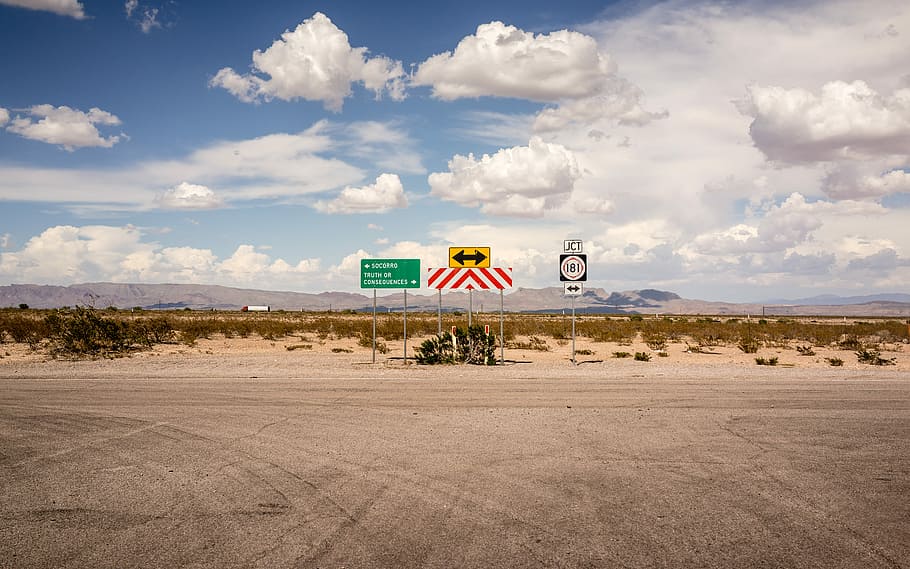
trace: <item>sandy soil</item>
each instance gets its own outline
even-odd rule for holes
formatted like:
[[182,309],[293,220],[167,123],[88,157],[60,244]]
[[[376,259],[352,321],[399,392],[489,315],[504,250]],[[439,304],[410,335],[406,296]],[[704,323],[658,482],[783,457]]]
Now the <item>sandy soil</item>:
[[[668,355],[645,362],[610,357],[614,351],[647,351],[647,346],[577,343],[579,366],[569,362],[571,345],[548,340],[550,351],[506,349],[504,366],[405,366],[398,342],[371,364],[371,351],[348,339],[320,340],[295,337],[277,340],[213,338],[193,346],[165,345],[129,357],[91,361],[54,360],[19,345],[0,344],[0,569],[186,567],[269,568],[649,568],[759,567],[871,569],[910,568],[910,360],[906,351],[882,352],[898,365],[882,367],[859,364],[852,352],[819,350],[810,358],[790,349],[761,350],[758,356],[780,358],[777,367],[760,366],[736,348],[716,348],[716,354],[685,353],[685,344],[669,344]],[[830,367],[825,357],[841,357],[843,367]]]

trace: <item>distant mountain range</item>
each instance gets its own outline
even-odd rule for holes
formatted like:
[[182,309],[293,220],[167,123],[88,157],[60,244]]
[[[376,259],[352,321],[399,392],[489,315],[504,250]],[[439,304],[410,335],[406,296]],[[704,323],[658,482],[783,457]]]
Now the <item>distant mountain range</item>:
[[[303,293],[232,288],[214,285],[86,283],[68,286],[14,284],[0,287],[0,307],[14,307],[25,304],[33,308],[54,308],[74,306],[156,309],[237,310],[246,305],[268,305],[273,310],[301,311],[342,310],[372,311],[373,295],[341,292]],[[577,313],[764,315],[873,316],[910,317],[910,294],[894,294],[847,297],[820,296],[792,301],[775,300],[764,303],[730,303],[685,299],[674,293],[651,289],[615,292],[592,287],[574,301]],[[572,300],[564,295],[562,286],[539,289],[518,288],[503,295],[503,309],[508,312],[557,313],[570,311]],[[443,293],[441,300],[443,311],[467,310],[472,302],[474,312],[497,312],[501,305],[499,292],[475,291],[472,299],[466,291]],[[408,310],[436,312],[440,301],[437,293],[407,292]],[[381,311],[401,311],[405,300],[403,291],[377,296],[377,309]]]

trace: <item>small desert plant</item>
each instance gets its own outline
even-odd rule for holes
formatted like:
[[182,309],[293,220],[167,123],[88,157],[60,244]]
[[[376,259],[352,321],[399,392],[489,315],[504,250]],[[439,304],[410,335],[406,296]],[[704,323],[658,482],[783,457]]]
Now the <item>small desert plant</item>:
[[456,360],[463,363],[479,365],[495,365],[495,337],[486,333],[483,326],[478,325],[474,325],[465,330],[456,327]]
[[651,350],[656,351],[664,351],[667,347],[667,338],[662,334],[652,334],[645,337],[645,343]]
[[637,361],[644,361],[646,362],[651,360],[651,355],[645,352],[636,352],[634,355],[634,360]]
[[859,362],[871,365],[883,366],[888,365],[895,365],[896,361],[896,358],[883,358],[880,353],[879,350],[862,348],[856,352],[857,357]]
[[455,363],[455,353],[451,334],[447,332],[441,334],[423,341],[420,346],[415,349],[415,353],[416,359],[419,364],[431,365],[444,364],[451,364]]
[[631,357],[632,354],[628,353],[630,352],[621,351],[616,351],[612,353],[612,357],[620,359],[627,358]]
[[771,357],[767,358],[763,357],[755,357],[755,361],[757,365],[770,366],[776,366],[778,363],[778,357]]
[[589,356],[594,355],[593,351],[589,349],[577,349],[579,350],[575,350],[575,354],[578,355],[585,355]]
[[549,351],[549,347],[545,339],[535,336],[530,336],[528,342],[522,342],[518,341],[510,342],[505,346],[511,349],[521,349],[539,351]]
[[751,337],[747,336],[740,339],[737,345],[743,353],[752,354],[757,353],[760,346],[758,341]]
[[658,357],[669,357],[669,353],[665,351],[661,351],[657,352]]
[[353,349],[337,347],[330,350],[334,353],[353,353]]
[[797,345],[796,349],[799,354],[803,356],[812,356],[817,355],[811,346],[801,346]]
[[829,365],[836,367],[840,367],[843,366],[844,362],[841,358],[835,357],[829,357],[824,359],[829,363]]
[[299,349],[305,350],[309,350],[313,348],[313,344],[292,344],[294,345],[290,345],[286,346],[286,350],[289,351],[293,351]]

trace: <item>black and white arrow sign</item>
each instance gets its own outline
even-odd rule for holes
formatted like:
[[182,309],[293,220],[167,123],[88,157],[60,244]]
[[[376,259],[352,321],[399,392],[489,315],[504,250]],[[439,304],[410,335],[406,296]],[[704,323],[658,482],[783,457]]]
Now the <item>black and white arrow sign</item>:
[[564,295],[569,296],[579,296],[583,295],[584,287],[582,283],[578,282],[564,282]]

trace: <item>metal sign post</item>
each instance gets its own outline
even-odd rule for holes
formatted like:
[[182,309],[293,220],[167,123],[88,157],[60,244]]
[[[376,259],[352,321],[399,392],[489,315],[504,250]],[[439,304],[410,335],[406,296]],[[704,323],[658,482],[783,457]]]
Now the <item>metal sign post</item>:
[[470,329],[472,322],[473,300],[473,288],[469,288],[469,298],[468,321],[468,328]]
[[377,317],[376,313],[377,303],[377,289],[373,288],[373,312],[372,335],[372,363],[376,364],[375,363],[376,359],[376,333]]
[[[503,319],[503,298],[504,294],[503,289],[500,289],[500,332],[501,364],[504,364],[504,342]],[[910,324],[910,322],[907,323]]]
[[404,302],[403,325],[403,333],[404,351],[403,355],[405,368],[407,365],[407,289],[404,289]]
[[572,296],[572,358],[572,363],[577,365],[576,358],[575,333],[575,296]]

